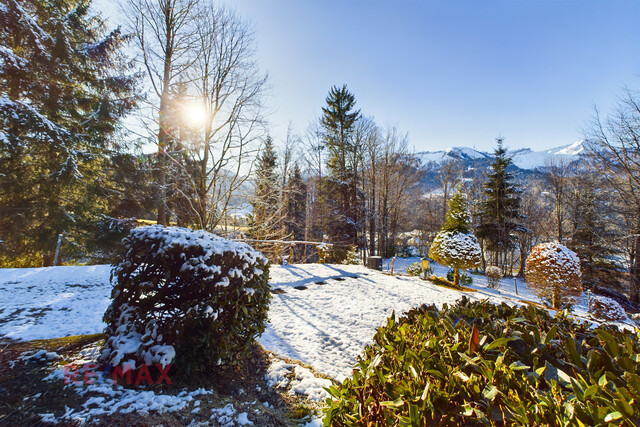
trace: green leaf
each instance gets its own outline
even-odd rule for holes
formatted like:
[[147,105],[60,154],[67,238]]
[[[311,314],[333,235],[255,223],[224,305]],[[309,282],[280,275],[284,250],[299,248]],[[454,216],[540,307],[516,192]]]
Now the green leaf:
[[424,389],[420,398],[420,400],[425,401],[428,394],[430,386],[430,382],[427,382],[427,383]]
[[399,407],[404,405],[406,403],[405,402],[401,397],[393,401],[383,401],[379,403],[383,406],[390,407]]
[[459,371],[454,374],[454,375],[459,378],[464,382],[470,381],[469,380],[470,378],[463,372]]
[[569,361],[576,366],[584,370],[585,365],[581,358],[581,357],[577,349],[576,344],[574,338],[569,336],[564,339],[563,342]]
[[485,351],[489,351],[497,347],[503,346],[507,344],[509,342],[514,340],[514,338],[510,338],[502,337],[495,340],[489,344],[485,347]]
[[606,331],[602,329],[597,329],[596,332],[601,343],[608,355],[615,358],[618,354],[618,346],[615,339],[611,334]]
[[491,402],[492,402],[499,393],[499,391],[496,387],[492,385],[488,385],[482,393],[483,397]]
[[620,399],[615,399],[614,402],[615,406],[619,411],[620,412],[629,417],[634,415],[634,410],[632,406],[627,401]]
[[415,369],[412,365],[409,365],[409,369],[411,372],[413,376],[416,380],[418,379],[418,375]]
[[546,334],[543,341],[543,344],[547,345],[550,341],[554,339],[557,333],[557,327],[555,324]]
[[605,422],[611,422],[615,420],[621,419],[623,416],[620,412],[616,411],[609,413],[604,419]]

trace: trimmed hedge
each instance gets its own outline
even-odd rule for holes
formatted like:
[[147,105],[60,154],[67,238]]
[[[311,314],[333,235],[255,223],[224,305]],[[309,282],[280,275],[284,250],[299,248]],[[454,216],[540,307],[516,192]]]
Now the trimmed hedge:
[[385,327],[380,328],[354,370],[353,377],[330,389],[331,398],[327,402],[325,425],[560,425],[640,425],[640,366],[640,345],[637,333],[625,332],[605,326],[594,329],[587,323],[577,324],[562,312],[553,319],[546,311],[528,307],[515,307],[470,301],[464,297],[451,308],[445,304],[442,310],[426,305],[410,311],[398,320],[392,314]]
[[112,302],[105,314],[107,340],[101,360],[114,366],[134,363],[133,369],[142,364],[163,364],[173,363],[178,372],[185,373],[204,370],[218,366],[241,366],[248,357],[251,345],[265,329],[270,298],[267,259],[248,245],[223,239],[207,232],[177,227],[150,226],[133,229],[125,240],[120,263],[112,270],[112,278],[116,283],[112,293]]

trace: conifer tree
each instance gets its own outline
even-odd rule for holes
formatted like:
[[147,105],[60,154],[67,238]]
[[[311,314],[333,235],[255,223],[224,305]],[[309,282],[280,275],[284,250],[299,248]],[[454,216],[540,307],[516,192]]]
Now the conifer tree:
[[454,268],[454,285],[459,286],[460,267],[464,269],[477,266],[481,260],[481,256],[480,247],[476,238],[470,230],[471,216],[462,192],[462,187],[459,185],[456,192],[449,202],[449,208],[446,215],[445,223],[434,239],[429,252],[429,256],[437,262],[444,265]]
[[507,150],[503,146],[503,138],[497,138],[498,147],[494,150],[495,158],[490,165],[491,169],[487,174],[487,180],[484,186],[485,199],[482,205],[480,217],[480,223],[476,231],[477,236],[484,241],[484,248],[494,253],[493,264],[503,267],[503,273],[506,268],[506,254],[515,247],[516,237],[515,233],[528,231],[521,223],[522,217],[520,213],[520,191],[514,183],[514,174],[508,170],[512,163],[512,158],[506,154]]
[[616,264],[616,254],[612,242],[621,237],[614,230],[612,202],[610,193],[601,190],[597,176],[582,169],[577,176],[573,177],[573,187],[568,208],[568,220],[570,227],[567,246],[576,253],[581,262],[582,278],[583,284],[589,288],[596,285],[617,287],[621,269]]
[[255,176],[256,187],[252,203],[253,207],[253,215],[251,221],[251,234],[258,239],[273,239],[278,237],[281,211],[280,207],[280,203],[277,167],[278,160],[273,141],[271,137],[267,137],[263,150],[257,161]]
[[136,105],[133,90],[135,80],[132,74],[127,74],[120,48],[127,39],[117,30],[107,33],[102,18],[90,14],[90,1],[60,0],[52,2],[37,0],[5,0],[0,8],[0,107],[0,236],[3,243],[1,250],[5,258],[21,256],[27,265],[41,264],[48,265],[52,262],[58,234],[75,230],[105,208],[104,200],[99,200],[101,165],[117,131],[119,120]]
[[334,248],[337,259],[341,259],[352,244],[357,244],[358,216],[360,199],[358,189],[357,161],[358,157],[357,148],[352,139],[356,121],[360,118],[360,111],[355,109],[355,97],[344,84],[340,89],[336,86],[332,87],[326,99],[326,107],[323,107],[323,114],[321,118],[321,124],[324,130],[324,142],[329,154],[327,162],[329,176],[323,181],[322,202],[328,206],[327,210],[330,214],[326,221],[327,227],[326,233],[336,245]]
[[303,240],[306,220],[306,205],[307,189],[297,162],[290,173],[285,192],[284,217],[286,232],[287,236],[294,240]]

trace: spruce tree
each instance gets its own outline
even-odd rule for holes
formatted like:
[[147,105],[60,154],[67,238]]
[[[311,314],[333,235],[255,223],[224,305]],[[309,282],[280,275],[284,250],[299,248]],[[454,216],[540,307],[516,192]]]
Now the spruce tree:
[[258,239],[272,239],[279,237],[280,213],[281,215],[277,167],[278,160],[273,141],[271,137],[267,137],[263,150],[257,160],[257,165],[255,173],[255,191],[252,203],[253,209],[253,213],[250,226],[252,236]]
[[494,253],[494,259],[492,263],[501,267],[505,272],[506,266],[506,254],[515,247],[517,232],[528,232],[522,224],[522,216],[520,212],[520,191],[514,183],[514,175],[509,169],[512,163],[512,157],[506,155],[507,151],[503,146],[503,138],[497,138],[498,145],[494,153],[495,157],[490,166],[490,170],[487,174],[487,180],[484,186],[485,199],[482,205],[480,216],[480,223],[476,231],[477,236],[484,241],[484,248]]
[[136,106],[133,91],[135,80],[123,60],[121,48],[127,39],[117,30],[107,33],[102,19],[89,13],[91,1],[60,0],[54,1],[31,0],[27,1],[5,0],[0,9],[0,107],[0,238],[3,242],[0,255],[4,260],[22,258],[22,265],[51,265],[58,235],[64,232],[67,240],[81,239],[77,232],[81,224],[90,222],[105,209],[105,201],[99,199],[102,185],[101,170],[121,118]]
[[326,221],[327,229],[323,231],[328,235],[333,243],[336,257],[339,261],[346,253],[350,246],[358,243],[357,237],[359,204],[362,200],[359,196],[357,174],[357,148],[353,141],[353,134],[356,122],[360,116],[360,111],[355,109],[355,97],[344,84],[340,89],[336,86],[332,87],[326,99],[326,107],[323,107],[323,114],[321,118],[321,124],[324,130],[324,143],[328,151],[327,167],[329,175],[322,184],[322,202],[329,208],[325,210],[330,213]]
[[568,209],[570,230],[567,246],[577,254],[581,261],[582,277],[583,285],[589,288],[597,285],[607,287],[618,287],[621,268],[616,265],[617,258],[613,242],[620,237],[614,230],[615,225],[611,221],[615,217],[610,193],[601,190],[601,184],[593,173],[581,169],[577,176],[573,177],[573,189]]
[[284,217],[286,232],[287,236],[294,240],[304,240],[306,220],[306,205],[307,189],[297,162],[290,173],[285,192]]

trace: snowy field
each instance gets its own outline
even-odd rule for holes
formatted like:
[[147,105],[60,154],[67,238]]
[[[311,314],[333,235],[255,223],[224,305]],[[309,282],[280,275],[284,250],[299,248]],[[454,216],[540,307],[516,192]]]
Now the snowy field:
[[[512,278],[503,279],[498,289],[487,289],[485,277],[474,275],[472,287],[477,292],[461,292],[438,286],[414,277],[390,275],[360,266],[309,264],[271,267],[270,282],[273,289],[280,289],[273,296],[269,314],[270,324],[260,340],[265,348],[277,354],[299,360],[314,367],[318,371],[339,380],[351,375],[352,368],[365,346],[372,341],[376,328],[383,325],[393,311],[398,315],[421,304],[434,304],[453,303],[464,294],[473,300],[487,299],[492,302],[517,303],[522,300],[539,301],[528,290],[522,280],[518,279],[518,295],[516,295]],[[110,301],[110,265],[95,266],[57,267],[26,269],[0,269],[0,336],[24,340],[40,339],[103,332],[102,316]],[[394,267],[394,273],[405,273],[407,266],[420,258],[397,258]],[[432,263],[433,272],[439,276],[445,276],[448,268]],[[574,312],[580,316],[586,314],[586,301],[582,300]],[[390,261],[385,259],[384,268],[388,268]]]

